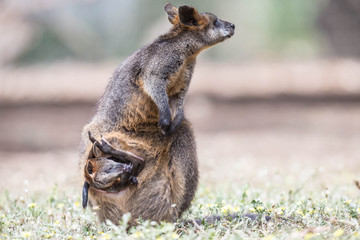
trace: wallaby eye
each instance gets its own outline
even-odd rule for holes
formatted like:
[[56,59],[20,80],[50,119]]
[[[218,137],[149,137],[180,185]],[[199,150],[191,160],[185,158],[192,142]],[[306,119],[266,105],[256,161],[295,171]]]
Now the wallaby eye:
[[218,26],[219,22],[217,18],[216,18],[213,23],[214,26]]
[[93,166],[91,162],[89,162],[87,168],[87,170],[88,174],[92,174],[93,172]]

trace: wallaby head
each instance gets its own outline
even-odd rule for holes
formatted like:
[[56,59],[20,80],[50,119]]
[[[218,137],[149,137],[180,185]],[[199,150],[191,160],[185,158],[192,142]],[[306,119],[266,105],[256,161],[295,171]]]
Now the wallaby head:
[[99,192],[117,193],[125,188],[129,183],[136,185],[137,183],[136,178],[131,175],[132,165],[117,162],[109,158],[101,157],[96,158],[88,158],[84,168],[84,172],[85,182],[84,182],[82,195],[83,203],[82,202],[84,209],[87,205],[89,188],[90,187]]
[[129,184],[137,184],[136,177],[133,176],[134,172],[132,160],[135,159],[143,162],[143,159],[129,152],[122,151],[115,148],[103,137],[99,140],[93,137],[90,132],[88,132],[89,138],[93,145],[84,166],[84,173],[85,179],[89,184],[92,187],[98,190],[103,190],[109,192],[117,192],[121,190]]
[[198,41],[204,45],[203,48],[207,48],[225,40],[233,36],[235,29],[235,25],[229,22],[220,19],[215,15],[211,13],[200,13],[194,8],[190,6],[184,5],[177,8],[171,4],[167,4],[164,8],[165,12],[168,14],[168,18],[171,24],[173,24],[173,31],[180,32],[186,32],[187,34],[191,34],[194,40]]
[[128,182],[131,175],[132,165],[130,164],[126,164],[117,162],[109,158],[99,157],[101,158],[91,158],[87,159],[86,165],[84,169],[86,181],[90,184],[90,186],[98,190],[103,190],[109,192],[117,192],[127,185]]

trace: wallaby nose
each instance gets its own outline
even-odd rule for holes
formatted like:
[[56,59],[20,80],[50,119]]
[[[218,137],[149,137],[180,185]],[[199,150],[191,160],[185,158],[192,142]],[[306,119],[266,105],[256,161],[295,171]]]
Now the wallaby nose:
[[235,25],[231,23],[230,26],[232,28],[235,30]]

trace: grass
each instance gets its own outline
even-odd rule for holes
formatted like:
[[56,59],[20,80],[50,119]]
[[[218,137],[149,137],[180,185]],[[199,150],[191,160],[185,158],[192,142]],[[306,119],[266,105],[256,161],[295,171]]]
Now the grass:
[[[184,215],[183,219],[203,218],[210,215],[219,215],[223,216],[222,220],[211,224],[205,224],[198,227],[182,228],[175,230],[175,225],[170,223],[159,223],[148,221],[140,221],[139,225],[126,231],[129,215],[124,215],[123,219],[117,227],[110,223],[98,224],[95,211],[83,210],[81,206],[80,191],[70,190],[59,190],[56,185],[50,193],[26,193],[22,196],[16,197],[7,191],[3,192],[0,199],[0,239],[157,239],[298,239],[360,239],[360,201],[349,198],[359,196],[360,191],[353,185],[338,186],[331,190],[308,191],[300,188],[288,190],[282,190],[270,185],[264,189],[258,189],[248,186],[222,185],[217,186],[201,185],[191,207]],[[252,221],[246,218],[228,221],[226,216],[233,213],[241,215],[245,213],[256,213],[262,218],[258,221]],[[271,216],[272,220],[267,222],[263,219],[267,215]]]

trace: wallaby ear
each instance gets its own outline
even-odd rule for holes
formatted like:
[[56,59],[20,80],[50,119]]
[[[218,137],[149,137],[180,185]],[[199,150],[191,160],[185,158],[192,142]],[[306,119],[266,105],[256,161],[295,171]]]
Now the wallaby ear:
[[206,21],[204,16],[197,12],[197,11],[195,8],[185,5],[181,6],[180,6],[178,10],[179,18],[180,22],[184,25],[189,26],[199,26],[204,25]]
[[164,6],[165,13],[166,12],[168,14],[168,18],[171,24],[172,23],[174,25],[179,22],[179,19],[178,8],[177,8],[171,4],[169,3]]

